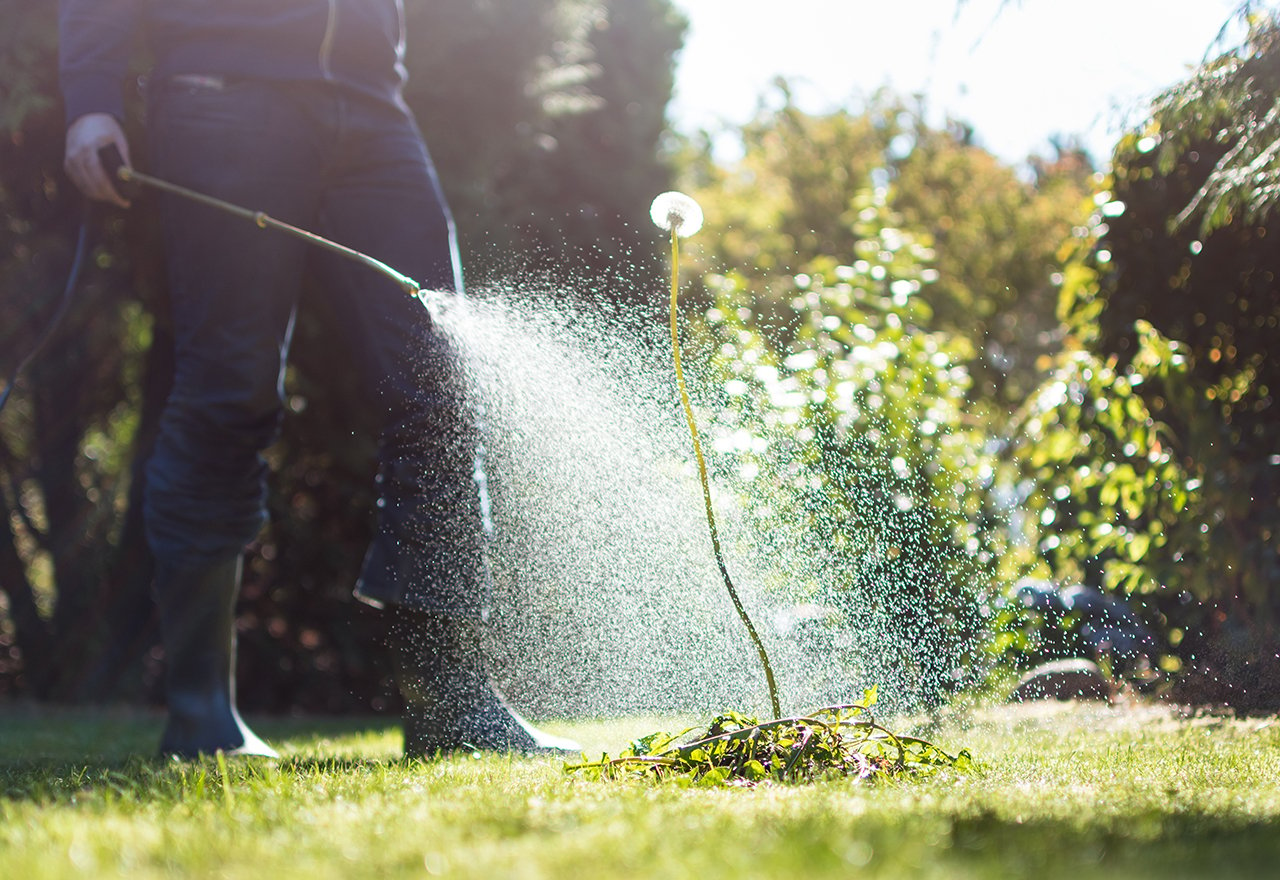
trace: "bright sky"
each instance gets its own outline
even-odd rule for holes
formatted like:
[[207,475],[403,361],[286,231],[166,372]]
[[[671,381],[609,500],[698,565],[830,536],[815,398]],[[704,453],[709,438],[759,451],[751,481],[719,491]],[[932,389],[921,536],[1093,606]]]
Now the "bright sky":
[[900,94],[925,93],[936,124],[946,112],[973,125],[979,142],[1008,162],[1019,162],[1032,152],[1048,152],[1049,135],[1079,134],[1097,161],[1105,161],[1125,122],[1141,112],[1145,98],[1183,78],[1203,57],[1239,0],[974,0],[961,4],[956,0],[674,0],[691,21],[686,46],[679,60],[671,120],[683,132],[748,120],[775,76],[787,76],[799,106],[810,112],[862,107],[862,98],[885,84]]

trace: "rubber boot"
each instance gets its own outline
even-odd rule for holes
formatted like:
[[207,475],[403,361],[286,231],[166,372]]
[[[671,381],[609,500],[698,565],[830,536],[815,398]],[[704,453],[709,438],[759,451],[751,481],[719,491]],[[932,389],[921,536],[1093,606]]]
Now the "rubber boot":
[[277,753],[246,726],[236,708],[234,679],[236,650],[234,607],[240,584],[242,560],[238,557],[230,560],[182,567],[158,562],[155,589],[167,664],[166,691],[169,718],[160,745],[161,755],[185,758],[217,753],[277,757]]
[[578,754],[582,749],[578,743],[541,731],[519,716],[494,686],[484,663],[481,639],[483,624],[481,620],[413,611],[400,607],[392,609],[391,644],[399,689],[404,701],[404,726],[405,754],[410,757],[424,757],[457,750],[473,750],[552,755]]

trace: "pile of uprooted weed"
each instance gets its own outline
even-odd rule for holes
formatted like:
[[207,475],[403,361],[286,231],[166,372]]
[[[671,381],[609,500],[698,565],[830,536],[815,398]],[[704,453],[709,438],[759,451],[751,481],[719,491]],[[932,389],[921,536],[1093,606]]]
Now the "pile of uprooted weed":
[[802,783],[831,778],[850,777],[871,782],[900,778],[921,778],[945,769],[968,770],[974,765],[967,750],[953,756],[927,740],[894,733],[874,720],[870,710],[876,699],[875,689],[867,690],[862,702],[821,708],[804,715],[761,721],[731,711],[717,716],[706,730],[695,734],[695,727],[676,734],[657,732],[634,741],[619,756],[567,765],[565,771],[594,779],[637,778],[704,786],[727,785],[752,786],[763,782]]

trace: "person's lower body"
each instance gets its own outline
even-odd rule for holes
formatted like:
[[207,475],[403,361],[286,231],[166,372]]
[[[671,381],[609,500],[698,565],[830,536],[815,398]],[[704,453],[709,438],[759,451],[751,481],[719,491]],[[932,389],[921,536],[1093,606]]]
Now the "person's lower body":
[[[492,688],[477,644],[490,596],[485,549],[486,513],[476,425],[465,404],[453,351],[421,303],[368,269],[208,208],[165,196],[162,205],[176,344],[175,382],[146,475],[146,522],[158,569],[155,587],[167,657],[170,720],[161,749],[182,756],[214,751],[269,752],[238,717],[234,696],[234,617],[230,613],[239,585],[239,556],[266,520],[262,452],[278,434],[282,379],[304,269],[312,259],[322,260],[320,296],[336,342],[372,398],[380,423],[378,525],[356,589],[360,599],[386,608],[397,675],[405,701],[406,749],[411,756],[468,747],[531,751],[556,744],[520,720]],[[181,77],[155,86],[150,108],[151,158],[159,176],[332,237],[391,265],[433,290],[458,291],[461,283],[453,227],[430,160],[408,112],[329,88]]]

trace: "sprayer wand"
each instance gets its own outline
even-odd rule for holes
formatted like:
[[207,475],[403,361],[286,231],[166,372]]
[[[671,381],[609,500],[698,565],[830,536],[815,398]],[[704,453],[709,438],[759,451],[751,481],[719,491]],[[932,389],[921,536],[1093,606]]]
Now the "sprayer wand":
[[[255,211],[138,171],[125,164],[117,147],[109,145],[98,150],[99,158],[111,179],[132,188],[145,185],[250,221],[264,229],[274,229],[357,262],[392,280],[407,295],[419,298],[425,289],[411,278],[373,257],[309,231],[271,217],[262,211]],[[89,215],[87,210],[81,226],[72,266],[58,307],[53,317],[30,350],[22,357],[0,394],[0,411],[4,408],[20,375],[49,340],[67,311],[89,247]]]
[[407,295],[418,297],[423,289],[417,282],[381,261],[361,252],[306,230],[271,217],[264,212],[252,210],[138,171],[126,164],[115,146],[107,146],[98,152],[104,167],[112,178],[126,184],[143,185],[175,195],[251,221],[261,228],[278,230],[312,245],[320,247],[360,263],[394,281]]

